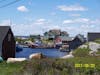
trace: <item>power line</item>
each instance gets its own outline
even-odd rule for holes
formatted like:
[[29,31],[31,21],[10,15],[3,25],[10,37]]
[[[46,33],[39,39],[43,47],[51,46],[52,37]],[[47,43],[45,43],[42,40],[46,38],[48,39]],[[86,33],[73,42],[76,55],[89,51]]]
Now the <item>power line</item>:
[[14,1],[13,1],[4,5],[0,6],[0,8],[3,8],[13,4],[21,0],[16,0]]

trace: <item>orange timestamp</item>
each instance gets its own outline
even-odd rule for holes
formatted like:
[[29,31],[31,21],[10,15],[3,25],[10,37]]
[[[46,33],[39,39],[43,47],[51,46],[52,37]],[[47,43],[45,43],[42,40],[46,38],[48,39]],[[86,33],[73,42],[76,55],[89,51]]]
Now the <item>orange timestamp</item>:
[[75,64],[75,66],[74,64],[75,68],[95,68],[96,65],[94,64]]

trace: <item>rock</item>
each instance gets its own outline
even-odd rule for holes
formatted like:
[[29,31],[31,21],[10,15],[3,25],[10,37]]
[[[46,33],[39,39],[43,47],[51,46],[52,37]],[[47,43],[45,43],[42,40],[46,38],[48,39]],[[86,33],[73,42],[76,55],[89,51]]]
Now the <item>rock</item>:
[[11,63],[20,62],[27,60],[26,58],[8,58],[7,61],[7,63]]
[[93,42],[89,42],[89,49],[93,51],[98,51],[99,47],[100,49],[100,44]]
[[89,42],[89,48],[91,51],[89,53],[90,56],[98,56],[100,55],[96,54],[97,53],[99,48],[100,48],[100,44],[93,42]]
[[97,51],[90,51],[89,54],[91,56],[95,56]]
[[96,57],[100,56],[100,54],[97,54],[97,51],[90,51],[89,54],[91,56],[98,56]]
[[71,51],[69,54],[62,57],[61,58],[61,59],[65,59],[72,58],[74,57]]
[[82,45],[78,48],[87,48],[89,46],[85,45]]
[[45,57],[41,54],[43,53],[34,53],[30,55],[29,58],[30,59],[40,59]]

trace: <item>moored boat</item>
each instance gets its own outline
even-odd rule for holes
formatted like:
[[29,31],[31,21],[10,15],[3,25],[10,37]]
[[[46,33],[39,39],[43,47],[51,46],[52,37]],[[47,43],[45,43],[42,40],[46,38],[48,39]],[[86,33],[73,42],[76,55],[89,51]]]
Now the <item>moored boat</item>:
[[16,45],[16,52],[19,52],[23,50],[23,48],[21,47],[22,46]]

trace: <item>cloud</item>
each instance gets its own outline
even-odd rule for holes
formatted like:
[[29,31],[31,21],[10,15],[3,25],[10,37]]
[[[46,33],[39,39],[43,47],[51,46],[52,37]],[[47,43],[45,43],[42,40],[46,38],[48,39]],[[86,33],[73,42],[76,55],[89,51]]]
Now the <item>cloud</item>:
[[27,12],[29,10],[24,6],[20,6],[16,8],[18,9],[16,10],[23,12]]
[[[97,28],[100,26],[96,25],[84,24],[76,26],[74,25],[68,25],[64,26],[64,25],[59,28],[62,30],[63,30],[67,31],[70,35],[71,36],[76,36],[77,34],[81,34],[87,36],[87,33],[90,32],[96,32],[100,31],[100,28]],[[96,26],[97,26],[97,27],[96,28]]]
[[16,24],[14,24],[10,27],[12,27],[12,31],[14,32],[14,35],[29,35],[33,34],[31,35],[36,34],[42,34],[43,32],[42,28],[43,30],[43,26],[39,25],[35,25],[32,23],[30,24],[26,25],[28,24],[18,24],[20,25]]
[[63,24],[67,24],[78,23],[89,23],[90,20],[87,18],[76,18],[78,19],[73,19],[69,20],[69,19],[63,21]]
[[62,11],[86,11],[88,9],[84,7],[79,5],[72,5],[68,6],[64,5],[61,5],[57,6],[58,9]]
[[[61,26],[66,28],[66,29],[70,34],[75,35],[81,33],[79,34],[84,34],[86,37],[88,31],[89,32],[100,32],[100,27],[99,29],[100,25],[100,19],[96,19],[92,20],[87,18],[75,18],[77,19],[64,20],[63,22],[63,26]],[[66,25],[67,26],[65,26],[65,25]]]
[[[91,24],[87,24],[83,25],[80,25],[79,30],[78,28],[78,32],[86,34],[88,32],[96,32],[100,31],[98,28],[100,26],[96,25],[91,25],[93,24],[89,25]],[[96,28],[96,26],[97,26],[97,27]]]
[[44,22],[46,20],[44,19],[38,19],[37,22]]
[[69,16],[76,17],[82,16],[79,14],[69,14]]
[[42,19],[38,19],[33,23],[36,25],[43,25],[48,23],[49,22],[45,20],[47,19],[40,18]]
[[75,23],[71,20],[64,20],[63,23],[64,24]]
[[8,19],[6,20],[2,20],[4,21],[0,22],[0,26],[6,26],[10,25],[10,20]]
[[56,12],[51,12],[50,14],[53,16],[57,15],[56,14]]
[[11,26],[13,31],[15,35],[24,35],[37,34],[42,34],[46,31],[48,30],[45,28],[49,26],[49,24],[48,20],[44,19],[45,18],[41,18],[39,19],[38,19],[34,21],[35,20],[31,21],[29,22],[31,23],[25,24],[14,24]]
[[100,25],[100,19],[90,20],[92,19],[86,18],[77,18],[75,19],[67,19],[62,22],[62,24],[87,24],[94,25],[92,24],[96,25]]
[[[64,31],[67,31],[70,35],[75,36],[75,35],[80,33],[81,34],[87,35],[85,34],[88,32],[98,32],[99,31],[100,33],[100,27],[99,29],[100,25],[100,19],[96,19],[92,20],[87,18],[79,18],[67,20],[66,19],[65,24],[57,24],[51,23],[53,22],[48,20],[48,19],[47,19],[42,18],[38,19],[34,21],[35,20],[31,21],[29,22],[31,23],[26,24],[22,23],[24,24],[17,24],[13,22],[12,23],[11,25],[10,25],[15,36],[16,35],[23,35],[38,34],[42,34],[47,31],[51,29],[60,29]],[[2,20],[4,21],[0,21],[0,26],[3,25],[9,25],[10,20]]]
[[91,21],[92,24],[100,24],[100,19],[96,19],[96,20]]

